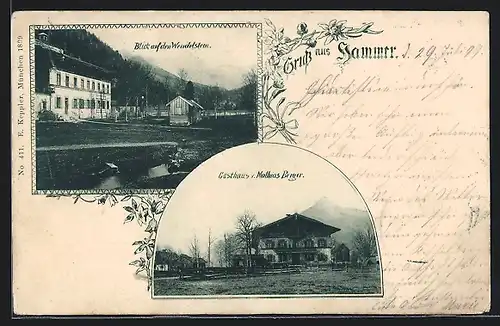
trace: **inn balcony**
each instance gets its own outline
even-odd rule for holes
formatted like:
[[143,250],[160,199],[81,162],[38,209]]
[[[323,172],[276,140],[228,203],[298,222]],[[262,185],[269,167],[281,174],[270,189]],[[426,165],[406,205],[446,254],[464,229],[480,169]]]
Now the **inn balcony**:
[[300,253],[314,253],[318,251],[320,249],[324,249],[329,247],[276,247],[274,248],[264,248],[261,250],[273,250],[278,253],[291,253],[295,252]]

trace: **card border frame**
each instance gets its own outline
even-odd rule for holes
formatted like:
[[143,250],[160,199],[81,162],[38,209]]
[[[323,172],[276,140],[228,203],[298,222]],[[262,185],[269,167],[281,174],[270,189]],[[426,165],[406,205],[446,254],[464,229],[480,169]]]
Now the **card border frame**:
[[[167,209],[172,199],[175,194],[175,190],[171,195],[166,202],[157,226],[154,243],[154,251],[151,261],[151,274],[148,281],[148,288],[150,299],[155,300],[216,300],[220,299],[224,300],[239,299],[321,299],[340,299],[345,298],[354,299],[385,298],[384,268],[379,233],[376,226],[375,219],[365,198],[353,182],[339,167],[329,160],[318,154],[310,150],[293,144],[268,141],[258,143],[258,145],[283,146],[306,152],[320,161],[323,161],[327,164],[341,176],[354,191],[361,200],[369,216],[370,224],[372,227],[376,240],[377,250],[377,254],[379,261],[380,293],[350,293],[338,294],[334,293],[312,294],[246,294],[224,295],[154,295],[154,263],[156,256],[158,237],[157,233],[162,221],[168,213]],[[243,144],[235,147],[248,146],[252,144]]]
[[256,103],[257,101],[256,124],[257,136],[254,142],[260,142],[263,134],[263,128],[260,122],[260,116],[262,112],[263,100],[262,80],[263,70],[263,57],[262,26],[261,22],[177,22],[173,23],[142,23],[126,24],[112,23],[108,24],[104,23],[87,23],[36,25],[29,25],[29,70],[30,74],[29,79],[30,112],[31,162],[31,195],[47,195],[51,196],[70,195],[88,195],[111,194],[117,195],[138,194],[168,194],[172,189],[162,189],[158,188],[150,189],[81,189],[69,190],[37,189],[36,178],[36,142],[35,73],[35,67],[34,63],[35,55],[35,30],[39,29],[50,30],[79,29],[89,30],[94,29],[117,28],[140,28],[144,29],[153,28],[178,28],[182,29],[191,28],[256,28],[256,40],[257,62],[256,67],[258,79],[257,80]]

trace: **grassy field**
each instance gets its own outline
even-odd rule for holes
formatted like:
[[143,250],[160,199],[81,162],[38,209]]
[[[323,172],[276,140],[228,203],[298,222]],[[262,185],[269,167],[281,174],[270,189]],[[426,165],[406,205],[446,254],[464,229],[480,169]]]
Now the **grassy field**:
[[225,279],[191,281],[175,279],[155,279],[153,283],[155,296],[182,295],[293,295],[320,294],[380,294],[381,290],[380,274],[376,268],[370,271],[318,271],[304,272],[297,274],[285,274]]
[[[249,129],[241,129],[239,133],[232,132],[232,128],[225,128],[220,126],[211,130],[200,130],[169,128],[154,126],[121,125],[88,123],[38,123],[36,127],[36,147],[40,148],[53,146],[126,143],[163,142],[174,142],[178,144],[177,148],[183,160],[182,171],[190,171],[206,159],[224,150],[238,145],[255,141],[254,131]],[[164,164],[175,149],[172,145],[160,145],[151,147],[103,148],[80,149],[51,151],[37,151],[36,156],[37,189],[43,190],[50,189],[92,189],[100,182],[89,177],[89,171],[97,169],[110,161],[120,167],[121,177],[125,182],[128,188],[171,188],[180,182],[177,177],[160,178],[155,180],[135,180],[136,176],[143,175],[148,169],[157,165]]]

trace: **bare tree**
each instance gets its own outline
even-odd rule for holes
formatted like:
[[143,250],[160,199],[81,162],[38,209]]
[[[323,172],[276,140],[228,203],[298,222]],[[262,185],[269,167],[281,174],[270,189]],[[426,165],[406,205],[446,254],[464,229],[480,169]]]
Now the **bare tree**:
[[233,255],[242,252],[242,247],[238,238],[233,234],[225,233],[222,238],[215,243],[215,253],[216,253],[219,265],[227,267],[231,266],[231,262]]
[[364,228],[356,231],[353,238],[353,249],[361,261],[362,266],[366,266],[369,261],[373,256],[377,255],[377,250],[376,237],[373,228],[371,224],[367,224]]
[[254,69],[250,69],[247,73],[243,75],[243,84],[246,85],[256,85],[258,76],[256,70]]
[[187,72],[184,68],[180,68],[182,69],[179,69],[178,73],[178,77],[183,81],[183,86],[186,83],[189,76]]
[[243,246],[245,251],[246,264],[247,270],[251,265],[251,252],[253,241],[253,234],[255,229],[260,225],[256,219],[255,214],[247,210],[241,215],[237,217],[236,224],[236,236]]
[[216,258],[216,259],[218,266],[222,267],[226,267],[226,261],[224,253],[224,240],[218,240],[214,245],[214,251]]
[[252,112],[254,117],[254,122],[257,126],[257,83],[258,77],[255,69],[251,69],[250,71],[243,75],[243,86],[240,88],[239,101],[238,105],[240,106],[240,109],[246,110]]
[[200,247],[199,242],[196,236],[197,235],[195,235],[190,245],[190,252],[191,256],[195,261],[196,267],[198,267],[199,262],[201,253],[200,252]]

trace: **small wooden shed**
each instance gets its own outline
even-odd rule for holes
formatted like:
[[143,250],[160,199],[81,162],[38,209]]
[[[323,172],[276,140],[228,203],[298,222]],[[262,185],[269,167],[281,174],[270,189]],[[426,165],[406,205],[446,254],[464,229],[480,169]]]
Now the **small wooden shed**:
[[166,104],[166,109],[169,115],[170,125],[184,126],[188,126],[194,124],[202,119],[202,112],[204,109],[202,106],[193,100],[188,100],[181,96],[178,96]]
[[336,263],[348,263],[350,260],[350,251],[348,247],[343,243],[342,243],[334,248],[333,247],[332,254],[333,262]]

